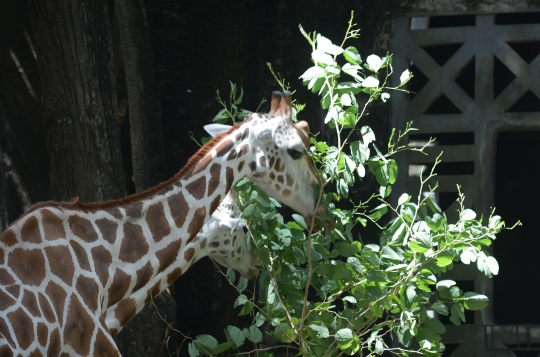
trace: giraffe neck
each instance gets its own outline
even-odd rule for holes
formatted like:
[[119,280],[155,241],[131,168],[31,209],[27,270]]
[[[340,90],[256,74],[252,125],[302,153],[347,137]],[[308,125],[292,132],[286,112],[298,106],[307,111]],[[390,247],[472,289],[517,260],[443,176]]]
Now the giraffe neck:
[[198,260],[207,254],[206,247],[206,240],[198,238],[197,234],[228,193],[234,183],[249,172],[250,147],[247,138],[247,127],[238,133],[234,131],[224,137],[194,165],[187,174],[166,186],[158,193],[140,201],[109,210],[118,210],[123,216],[119,223],[121,227],[111,233],[111,238],[118,234],[120,238],[111,247],[113,254],[108,282],[104,288],[102,306],[105,311],[106,324],[113,335],[129,322],[145,305],[185,272]]

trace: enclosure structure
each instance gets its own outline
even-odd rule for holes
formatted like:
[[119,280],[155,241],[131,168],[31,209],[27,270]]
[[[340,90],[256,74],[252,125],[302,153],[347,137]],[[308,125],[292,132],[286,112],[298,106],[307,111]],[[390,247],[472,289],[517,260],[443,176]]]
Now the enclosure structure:
[[500,263],[501,275],[489,280],[473,266],[457,263],[443,278],[456,281],[463,290],[471,290],[489,296],[491,303],[487,309],[467,314],[467,322],[460,326],[453,326],[445,316],[439,316],[447,331],[442,338],[446,346],[445,356],[533,356],[540,354],[540,316],[534,303],[540,292],[535,281],[540,265],[530,252],[540,249],[539,232],[534,230],[535,214],[540,213],[537,203],[540,196],[538,187],[540,151],[540,9],[524,11],[513,9],[517,11],[456,12],[440,11],[410,13],[395,19],[393,35],[394,71],[399,74],[406,69],[412,70],[414,77],[408,85],[411,93],[394,93],[393,98],[393,127],[403,128],[406,122],[414,121],[414,127],[419,129],[407,137],[410,144],[422,146],[432,137],[438,138],[426,150],[429,156],[414,152],[402,153],[397,160],[402,173],[394,189],[396,202],[400,192],[416,193],[420,186],[420,176],[429,174],[439,153],[443,152],[442,163],[435,168],[437,176],[429,182],[438,185],[435,196],[451,222],[457,218],[458,184],[466,197],[465,205],[486,217],[494,206],[501,207],[497,211],[508,224],[520,218],[525,227],[501,234],[491,251]]

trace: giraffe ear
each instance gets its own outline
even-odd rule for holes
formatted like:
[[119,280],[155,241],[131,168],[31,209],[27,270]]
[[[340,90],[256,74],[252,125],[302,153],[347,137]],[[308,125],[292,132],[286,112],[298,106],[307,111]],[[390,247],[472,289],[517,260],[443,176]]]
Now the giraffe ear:
[[221,124],[214,123],[212,124],[208,124],[204,126],[205,131],[213,137],[215,137],[220,134],[227,132],[231,127],[232,126]]

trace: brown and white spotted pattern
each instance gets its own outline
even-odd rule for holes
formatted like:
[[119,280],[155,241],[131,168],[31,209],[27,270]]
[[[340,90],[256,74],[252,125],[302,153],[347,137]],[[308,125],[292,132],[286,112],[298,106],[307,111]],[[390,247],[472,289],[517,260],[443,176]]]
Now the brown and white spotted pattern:
[[[290,93],[273,93],[271,113],[250,115],[244,122],[217,136],[194,155],[183,169],[171,179],[147,191],[118,200],[101,203],[81,203],[77,201],[62,203],[47,202],[37,205],[24,214],[0,235],[0,356],[120,356],[112,339],[148,302],[184,273],[203,254],[219,254],[211,250],[208,234],[198,233],[237,180],[247,176],[265,190],[309,219],[314,213],[315,204],[313,192],[319,181],[306,150],[307,131],[305,127],[294,125],[291,120]],[[317,214],[325,215],[323,206]]]

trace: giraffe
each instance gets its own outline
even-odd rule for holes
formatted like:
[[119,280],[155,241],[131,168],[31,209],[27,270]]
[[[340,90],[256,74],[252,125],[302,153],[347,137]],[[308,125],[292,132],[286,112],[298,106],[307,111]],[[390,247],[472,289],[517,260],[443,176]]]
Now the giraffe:
[[146,191],[117,200],[93,203],[71,202],[46,202],[35,205],[0,234],[0,356],[121,356],[112,338],[155,296],[183,274],[209,246],[205,232],[198,233],[238,180],[247,177],[268,193],[303,215],[308,223],[316,215],[327,215],[326,206],[316,207],[315,192],[319,186],[319,177],[307,152],[309,131],[306,123],[294,124],[291,119],[291,98],[289,92],[273,92],[270,113],[252,113],[242,122],[215,137],[202,147],[174,177]]

